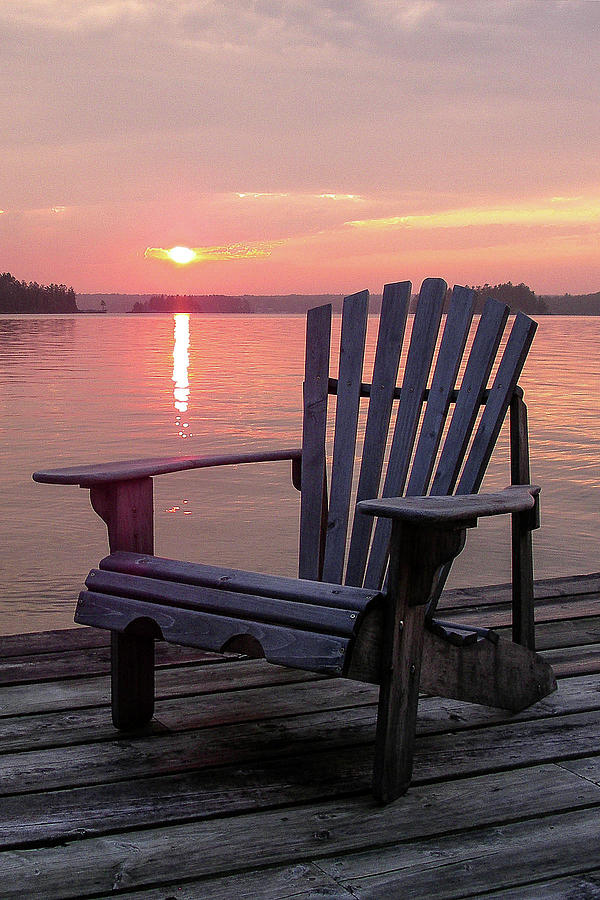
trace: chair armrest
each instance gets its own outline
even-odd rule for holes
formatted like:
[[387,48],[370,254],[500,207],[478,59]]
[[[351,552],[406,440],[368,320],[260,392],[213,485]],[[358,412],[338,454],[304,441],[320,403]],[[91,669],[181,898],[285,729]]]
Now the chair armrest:
[[539,487],[531,485],[512,485],[497,493],[460,495],[387,498],[360,501],[356,506],[362,513],[389,518],[416,525],[427,526],[440,526],[456,524],[468,527],[476,523],[477,518],[502,514],[536,511],[538,504]]
[[215,455],[155,458],[113,462],[36,471],[33,475],[33,480],[41,483],[64,484],[74,484],[85,487],[143,478],[191,469],[257,462],[265,462],[283,460],[299,461],[301,457],[301,449],[284,449],[278,450],[253,451]]

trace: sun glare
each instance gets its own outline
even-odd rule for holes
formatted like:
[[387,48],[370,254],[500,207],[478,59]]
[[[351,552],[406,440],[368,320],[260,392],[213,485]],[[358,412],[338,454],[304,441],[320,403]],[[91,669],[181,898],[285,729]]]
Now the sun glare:
[[239,243],[214,247],[198,247],[192,248],[184,246],[175,246],[169,249],[147,247],[144,253],[144,258],[151,259],[167,260],[178,265],[186,265],[190,263],[247,259],[256,259],[270,256],[272,249],[272,243],[255,242],[249,245]]
[[183,246],[176,246],[169,249],[167,252],[168,257],[174,262],[178,264],[183,265],[190,263],[195,259],[197,254],[193,249]]

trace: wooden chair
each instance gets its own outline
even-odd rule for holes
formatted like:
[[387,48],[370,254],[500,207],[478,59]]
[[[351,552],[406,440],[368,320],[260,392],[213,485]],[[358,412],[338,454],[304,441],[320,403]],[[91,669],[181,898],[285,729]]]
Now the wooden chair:
[[[517,382],[537,325],[518,312],[499,358],[498,353],[509,315],[508,306],[489,299],[481,315],[466,362],[463,357],[473,314],[474,292],[458,286],[453,290],[437,354],[436,347],[448,288],[442,279],[428,279],[422,284],[400,387],[395,386],[411,295],[410,282],[385,285],[372,378],[362,381],[369,292],[355,294],[344,301],[338,379],[329,377],[331,306],[321,306],[308,312],[302,448],[216,456],[149,459],[36,472],[35,481],[89,487],[92,506],[107,524],[110,553],[88,576],[74,620],[112,632],[112,704],[114,724],[121,729],[139,728],[154,715],[154,639],[218,651],[241,651],[277,664],[380,684],[373,784],[374,795],[384,803],[406,791],[411,777],[419,687],[427,692],[515,710],[524,708],[556,688],[551,668],[534,653],[533,585],[531,531],[538,526],[538,488],[530,486],[526,410]],[[180,470],[269,460],[291,460],[293,484],[301,491],[299,579],[278,577],[161,558],[153,555],[153,476]],[[500,640],[493,631],[444,623],[434,609],[450,565],[479,517],[512,514],[513,602],[513,641]],[[502,423],[510,409],[511,486],[497,493],[477,494]],[[332,463],[327,465],[328,396],[337,396]],[[356,453],[360,401],[368,405],[362,453]],[[357,515],[351,516],[353,482],[356,478]]]

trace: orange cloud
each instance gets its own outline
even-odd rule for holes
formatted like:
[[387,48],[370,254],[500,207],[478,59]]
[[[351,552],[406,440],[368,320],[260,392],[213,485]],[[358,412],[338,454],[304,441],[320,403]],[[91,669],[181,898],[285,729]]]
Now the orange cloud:
[[395,216],[350,221],[345,223],[350,227],[374,230],[404,228],[451,228],[471,226],[506,225],[538,226],[595,223],[600,217],[600,198],[585,198],[553,197],[550,202],[487,208],[463,208],[430,214]]
[[160,248],[147,248],[143,257],[170,261],[179,264],[184,264],[211,261],[221,261],[228,260],[262,258],[270,256],[273,245],[264,243],[251,245],[233,244],[225,246],[188,248],[179,246],[168,249]]

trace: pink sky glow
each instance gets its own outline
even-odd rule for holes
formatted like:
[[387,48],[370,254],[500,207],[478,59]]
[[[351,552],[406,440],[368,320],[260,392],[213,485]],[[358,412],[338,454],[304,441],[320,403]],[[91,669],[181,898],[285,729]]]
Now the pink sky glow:
[[[460,2],[377,0],[206,0],[202,5],[193,0],[25,0],[0,6],[2,92],[0,142],[0,269],[28,281],[67,283],[80,292],[256,294],[379,291],[385,281],[440,275],[451,283],[526,282],[538,293],[582,293],[600,290],[600,173],[598,168],[600,72],[600,3],[575,0]],[[194,250],[192,261],[179,265],[166,251],[177,246]]]

